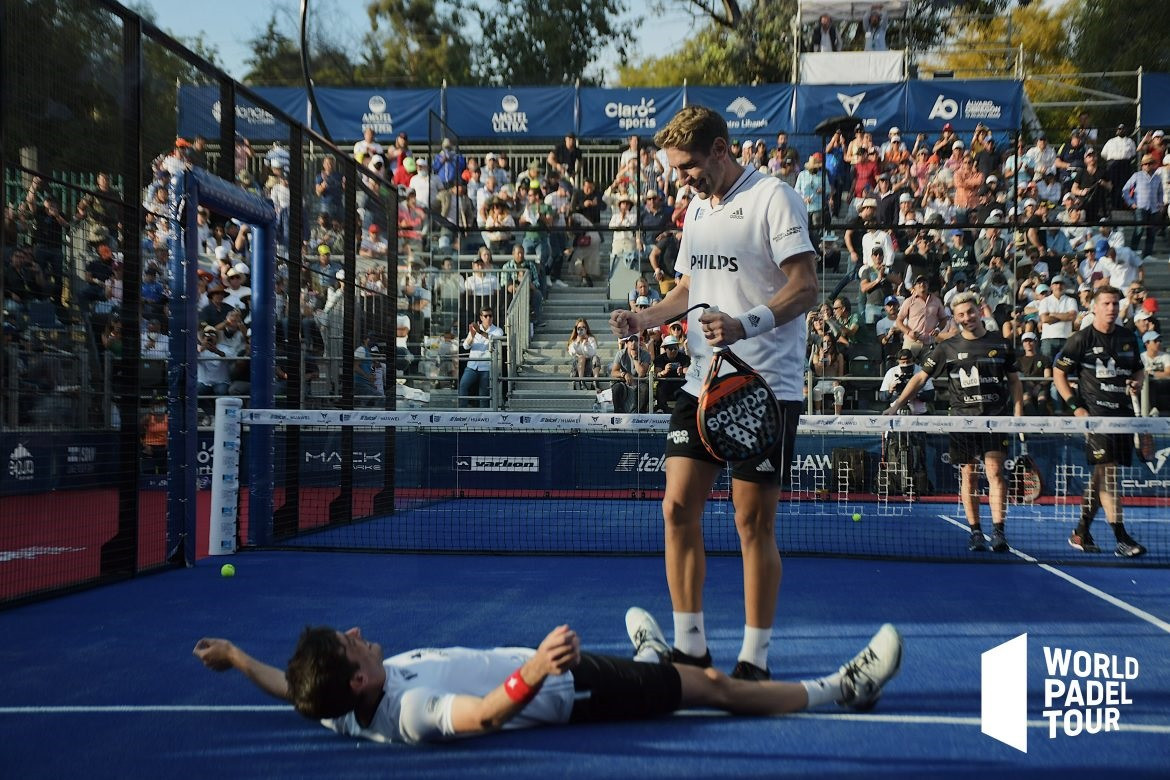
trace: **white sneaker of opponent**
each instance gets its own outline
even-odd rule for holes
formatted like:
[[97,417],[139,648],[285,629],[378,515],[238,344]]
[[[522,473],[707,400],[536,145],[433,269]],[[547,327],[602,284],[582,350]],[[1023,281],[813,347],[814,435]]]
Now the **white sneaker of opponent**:
[[859,711],[866,711],[872,708],[880,698],[883,687],[899,672],[902,655],[902,637],[893,625],[888,623],[883,625],[871,639],[867,646],[839,670],[841,698],[837,700],[838,704]]
[[634,660],[644,662],[659,663],[669,660],[671,654],[669,646],[662,631],[653,616],[645,610],[639,607],[630,607],[625,616],[625,621],[627,632],[635,651]]

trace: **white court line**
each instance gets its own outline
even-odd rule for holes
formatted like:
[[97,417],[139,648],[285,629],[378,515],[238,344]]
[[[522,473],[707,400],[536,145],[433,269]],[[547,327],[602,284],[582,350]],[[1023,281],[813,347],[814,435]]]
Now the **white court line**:
[[[1170,623],[1152,614],[1078,579],[1067,573],[1048,564],[1040,563],[1034,558],[1012,547],[1009,551],[1014,555],[1056,576],[1094,596],[1112,605],[1117,607],[1165,632],[1170,634]],[[970,527],[966,522],[961,522],[947,515],[937,515],[947,522],[968,532]]]
[[[293,707],[284,705],[66,705],[62,706],[24,706],[0,707],[0,715],[15,714],[103,714],[114,713],[129,714],[162,712],[183,713],[210,713],[243,712],[255,713],[284,711],[293,712]],[[980,726],[980,718],[974,717],[856,713],[835,713],[799,712],[777,717],[812,720],[881,723],[905,725],[939,725]],[[1122,723],[1118,724],[1121,731],[1128,731],[1170,735],[1170,725]],[[693,709],[675,711],[674,716],[693,717],[724,717],[732,714],[720,711]],[[1027,722],[1030,728],[1048,728],[1048,722],[1036,720]]]

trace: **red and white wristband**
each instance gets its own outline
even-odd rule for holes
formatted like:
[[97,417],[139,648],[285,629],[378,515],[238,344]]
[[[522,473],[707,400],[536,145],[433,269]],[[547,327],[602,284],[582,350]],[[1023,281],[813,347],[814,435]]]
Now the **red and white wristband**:
[[743,326],[745,333],[745,338],[750,338],[773,330],[776,326],[774,314],[767,305],[762,304],[749,310],[737,318]]
[[538,691],[540,686],[531,686],[524,680],[519,667],[504,681],[504,689],[507,696],[514,702],[521,704],[527,704],[534,698]]

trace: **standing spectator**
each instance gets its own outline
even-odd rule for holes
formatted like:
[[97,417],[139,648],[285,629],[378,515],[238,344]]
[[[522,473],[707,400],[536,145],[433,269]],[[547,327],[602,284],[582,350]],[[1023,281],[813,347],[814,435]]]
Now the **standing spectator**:
[[803,169],[796,177],[794,188],[805,204],[810,216],[810,220],[815,227],[823,224],[824,191],[825,177],[823,173],[823,155],[819,152],[815,152],[810,156]]
[[880,247],[875,246],[871,251],[869,262],[859,275],[859,283],[864,302],[863,318],[867,325],[872,325],[878,322],[883,316],[883,307],[887,298],[893,291],[892,286],[886,276],[886,268],[884,260],[884,250]]
[[1135,212],[1135,228],[1131,236],[1130,247],[1136,251],[1143,233],[1145,238],[1143,256],[1147,258],[1152,254],[1155,236],[1161,224],[1165,204],[1161,179],[1157,174],[1158,162],[1153,155],[1145,154],[1141,159],[1141,169],[1130,176],[1122,188],[1122,197],[1126,206]]
[[501,328],[494,324],[494,310],[485,306],[479,312],[479,320],[468,325],[468,334],[463,341],[463,348],[470,351],[467,364],[459,383],[458,396],[458,406],[462,408],[467,406],[487,408],[490,404],[491,356],[490,357],[491,342],[504,338],[505,334]]
[[1127,206],[1122,196],[1124,186],[1132,173],[1132,161],[1137,151],[1135,142],[1129,135],[1127,125],[1121,124],[1116,127],[1115,136],[1106,141],[1100,150],[1100,158],[1105,161],[1107,179],[1111,182],[1112,199],[1111,208],[1121,209]]
[[884,10],[879,6],[874,6],[863,20],[862,24],[864,32],[864,51],[887,51],[886,35],[888,27],[887,16]]
[[570,182],[575,189],[578,185],[578,176],[580,163],[582,155],[574,133],[568,133],[560,143],[548,153],[547,164],[549,170],[555,170],[560,174],[561,178]]
[[611,234],[611,267],[616,267],[619,263],[631,268],[636,268],[637,258],[636,247],[637,241],[635,227],[637,223],[636,202],[632,194],[624,192],[618,196],[617,205],[617,210],[612,216],[609,223],[610,228],[620,228]]
[[1040,343],[1042,355],[1051,363],[1072,334],[1073,324],[1079,309],[1075,298],[1066,294],[1066,286],[1064,276],[1058,275],[1051,279],[1050,294],[1042,299],[1037,307],[1038,318],[1041,324]]
[[321,170],[315,180],[315,192],[319,202],[320,211],[329,214],[330,218],[339,219],[343,217],[342,201],[345,183],[344,177],[335,169],[336,163],[335,159],[332,155],[328,154],[323,157]]
[[935,343],[947,322],[947,315],[940,299],[928,290],[926,276],[919,276],[914,279],[911,296],[904,301],[900,307],[896,327],[903,333],[903,347],[914,353],[916,362],[923,350]]
[[407,186],[416,194],[418,203],[425,213],[429,214],[434,205],[435,195],[432,185],[433,181],[430,171],[430,166],[426,157],[415,158],[416,172],[411,177]]
[[829,14],[822,14],[812,32],[810,51],[816,52],[834,52],[841,51],[841,43],[837,29]]
[[[52,299],[60,305],[62,298],[62,292],[64,281],[64,230],[69,227],[69,222],[61,213],[57,199],[46,192],[32,211],[33,241],[34,258],[48,280]],[[39,181],[39,177],[35,177],[34,182]]]

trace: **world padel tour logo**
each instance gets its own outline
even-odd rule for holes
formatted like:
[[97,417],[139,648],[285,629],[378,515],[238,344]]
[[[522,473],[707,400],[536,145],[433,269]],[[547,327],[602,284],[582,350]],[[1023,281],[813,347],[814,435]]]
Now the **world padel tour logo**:
[[386,100],[380,95],[374,95],[369,98],[368,104],[369,112],[363,113],[361,122],[363,131],[371,128],[377,135],[393,135],[393,122],[391,114],[388,112]]
[[492,123],[493,131],[497,133],[528,133],[528,125],[527,114],[520,110],[520,104],[518,99],[515,95],[509,94],[503,97],[501,101],[502,112],[496,112],[492,114]]
[[[1132,684],[1140,675],[1140,663],[1136,657],[1042,645],[1046,676],[1043,687],[1043,707],[1040,713],[1045,722],[1048,739],[1102,734],[1119,731],[1123,707],[1134,704]],[[982,653],[981,728],[983,733],[1022,752],[1028,752],[1027,649],[1027,633]]]

